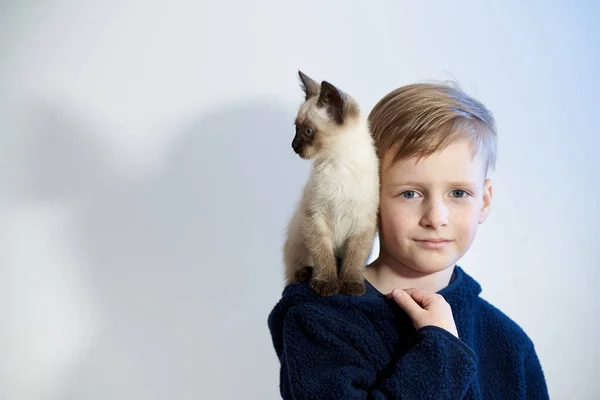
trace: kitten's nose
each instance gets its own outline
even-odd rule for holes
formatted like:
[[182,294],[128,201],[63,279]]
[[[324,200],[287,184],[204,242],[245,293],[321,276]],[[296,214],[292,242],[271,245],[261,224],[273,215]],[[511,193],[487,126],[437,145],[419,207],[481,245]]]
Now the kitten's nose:
[[300,141],[296,139],[295,138],[292,142],[292,147],[295,152],[298,152],[298,150],[300,147]]

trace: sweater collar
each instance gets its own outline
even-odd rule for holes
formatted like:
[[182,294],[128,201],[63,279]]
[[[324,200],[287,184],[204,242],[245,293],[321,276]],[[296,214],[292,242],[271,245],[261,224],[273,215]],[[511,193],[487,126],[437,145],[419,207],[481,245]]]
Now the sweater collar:
[[[482,291],[482,289],[478,282],[468,274],[460,266],[455,265],[454,270],[455,276],[447,286],[436,293],[442,295],[449,304],[455,309],[467,310]],[[384,304],[389,307],[390,303],[396,305],[394,299],[387,299],[383,293],[376,296],[369,296],[355,297],[338,294],[330,297],[335,301],[347,301],[360,306],[362,302],[368,304],[367,308],[371,308],[375,304]]]
[[[384,309],[388,309],[392,306],[398,307],[393,299],[388,299],[382,294],[375,296],[350,296],[338,293],[331,296],[322,297],[312,291],[308,282],[290,284],[285,287],[280,300],[273,311],[281,312],[285,314],[289,307],[308,303],[317,304],[330,304],[334,306],[357,308],[367,312],[374,312],[379,313]],[[474,299],[478,297],[482,290],[478,282],[463,270],[460,266],[455,265],[456,278],[446,287],[437,292],[439,294],[443,296],[453,309],[467,311],[470,307]]]

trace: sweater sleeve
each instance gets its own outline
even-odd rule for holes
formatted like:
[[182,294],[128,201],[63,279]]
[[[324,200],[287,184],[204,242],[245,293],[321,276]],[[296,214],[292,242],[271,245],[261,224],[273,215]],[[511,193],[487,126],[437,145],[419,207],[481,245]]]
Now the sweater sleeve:
[[543,371],[538,357],[532,344],[529,350],[525,357],[524,363],[526,392],[526,398],[532,400],[545,400],[549,399],[549,395]]
[[352,332],[352,326],[332,319],[313,307],[301,306],[290,309],[283,326],[283,350],[280,356],[281,367],[280,388],[283,399],[448,399],[457,400],[464,396],[476,373],[477,361],[474,351],[449,332],[434,326],[425,326],[417,332],[416,343],[409,351],[382,372],[374,370],[363,353],[373,347],[369,342],[369,338],[361,338]]

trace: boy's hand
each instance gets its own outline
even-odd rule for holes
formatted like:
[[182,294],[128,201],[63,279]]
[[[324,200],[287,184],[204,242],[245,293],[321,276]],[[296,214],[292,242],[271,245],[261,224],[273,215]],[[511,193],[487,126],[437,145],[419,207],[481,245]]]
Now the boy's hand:
[[458,338],[459,337],[452,313],[451,307],[441,295],[424,289],[407,289],[403,290],[396,288],[390,294],[386,295],[389,298],[393,298],[397,303],[408,315],[411,319],[416,330],[428,325],[438,326],[448,331]]

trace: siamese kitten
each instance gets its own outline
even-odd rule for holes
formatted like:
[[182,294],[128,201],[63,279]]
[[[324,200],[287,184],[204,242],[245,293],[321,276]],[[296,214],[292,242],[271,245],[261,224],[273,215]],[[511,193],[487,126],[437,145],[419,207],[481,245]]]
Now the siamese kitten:
[[[285,279],[287,283],[300,282],[310,279],[310,286],[318,295],[327,296],[340,292],[349,295],[362,295],[365,291],[362,271],[368,258],[376,232],[379,198],[379,162],[367,120],[362,117],[358,104],[354,99],[326,81],[319,84],[299,71],[301,86],[305,93],[305,100],[299,108],[295,122],[296,131],[292,144],[293,150],[302,158],[313,162],[312,171],[294,215],[290,221],[284,246]],[[338,258],[341,262],[338,268]]]

